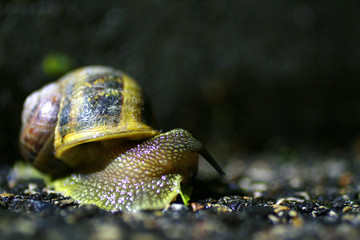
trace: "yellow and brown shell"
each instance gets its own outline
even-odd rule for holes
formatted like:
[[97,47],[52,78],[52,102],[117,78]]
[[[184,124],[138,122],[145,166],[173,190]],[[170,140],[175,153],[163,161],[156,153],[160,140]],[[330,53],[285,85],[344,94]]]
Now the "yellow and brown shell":
[[[140,87],[134,80],[125,74],[112,68],[99,66],[91,66],[78,69],[64,76],[55,83],[50,84],[30,95],[25,102],[22,118],[22,130],[20,136],[20,143],[22,154],[25,158],[44,171],[44,165],[48,165],[48,159],[54,157],[61,160],[72,169],[80,167],[85,163],[89,166],[91,161],[97,161],[97,159],[89,160],[94,154],[86,154],[85,147],[87,143],[115,139],[125,139],[134,140],[147,139],[160,133],[153,129],[154,118],[149,103],[145,99]],[[80,153],[73,149],[82,144]],[[46,146],[48,141],[50,146]]]

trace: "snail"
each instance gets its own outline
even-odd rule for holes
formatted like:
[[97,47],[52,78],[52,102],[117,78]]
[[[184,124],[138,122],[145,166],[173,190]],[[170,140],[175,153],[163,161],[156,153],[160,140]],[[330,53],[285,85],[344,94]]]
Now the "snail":
[[155,129],[154,118],[149,102],[137,82],[126,74],[111,67],[99,66],[88,66],[73,71],[28,96],[25,101],[22,116],[22,124],[19,140],[21,153],[24,159],[51,178],[51,185],[55,190],[84,204],[94,204],[108,211],[136,212],[142,210],[153,210],[165,208],[180,194],[183,198],[182,186],[195,176],[198,168],[198,155],[202,155],[215,169],[221,175],[225,174],[219,165],[199,141],[193,138],[190,133],[182,129],[176,129],[163,133]]

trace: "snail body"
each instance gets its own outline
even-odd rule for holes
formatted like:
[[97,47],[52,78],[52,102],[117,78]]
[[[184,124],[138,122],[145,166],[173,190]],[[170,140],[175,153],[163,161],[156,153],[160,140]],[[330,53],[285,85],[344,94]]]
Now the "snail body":
[[23,157],[38,169],[47,174],[54,180],[52,184],[56,190],[82,203],[95,204],[106,210],[130,212],[147,209],[160,209],[169,205],[181,191],[181,185],[196,175],[198,164],[198,154],[203,155],[214,167],[222,175],[222,170],[201,144],[185,130],[178,128],[162,134],[154,128],[154,117],[150,107],[141,89],[135,80],[123,73],[110,67],[96,66],[90,66],[73,71],[53,83],[47,85],[30,95],[25,102],[22,114],[22,126],[20,134],[20,148]]

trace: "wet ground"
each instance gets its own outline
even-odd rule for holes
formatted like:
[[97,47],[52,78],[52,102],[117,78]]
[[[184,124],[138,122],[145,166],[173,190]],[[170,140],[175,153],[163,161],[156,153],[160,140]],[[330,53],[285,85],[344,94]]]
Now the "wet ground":
[[204,165],[198,181],[194,183],[195,188],[192,201],[188,207],[175,202],[166,210],[138,212],[134,214],[110,213],[90,205],[79,205],[69,198],[63,197],[45,188],[43,181],[39,179],[21,180],[17,179],[9,167],[3,165],[0,170],[0,239],[7,239],[158,239],[238,239],[243,238],[266,239],[360,239],[360,180],[358,159],[353,156],[306,156],[298,157],[279,155],[266,155],[253,157],[237,157],[225,164],[226,179],[213,178],[208,180],[208,176],[214,176],[211,171]]

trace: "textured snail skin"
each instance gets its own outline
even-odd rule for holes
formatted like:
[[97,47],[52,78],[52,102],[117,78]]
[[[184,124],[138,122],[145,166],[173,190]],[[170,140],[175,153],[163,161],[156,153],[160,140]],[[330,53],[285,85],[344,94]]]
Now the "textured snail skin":
[[[180,129],[175,129],[138,143],[130,142],[109,142],[109,148],[114,150],[114,154],[109,149],[108,156],[109,158],[114,160],[106,166],[103,170],[89,174],[73,174],[65,179],[59,180],[54,183],[55,189],[63,194],[71,197],[81,203],[95,204],[106,210],[113,211],[134,212],[146,209],[159,209],[167,207],[176,197],[181,192],[180,183],[186,182],[191,177],[196,174],[198,163],[198,151],[202,148],[201,144],[190,135],[187,131]],[[113,158],[113,154],[119,155]],[[117,152],[121,149],[120,153]]]

